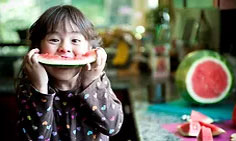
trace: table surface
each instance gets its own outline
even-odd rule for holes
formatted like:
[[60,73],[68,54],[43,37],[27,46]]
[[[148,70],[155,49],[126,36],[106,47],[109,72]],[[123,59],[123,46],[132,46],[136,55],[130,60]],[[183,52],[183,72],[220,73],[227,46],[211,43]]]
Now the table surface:
[[[198,110],[212,117],[217,121],[221,121],[230,120],[232,115],[233,107],[233,102],[236,98],[230,98],[231,101],[226,101],[220,104],[216,104],[211,106],[192,106],[188,105],[182,101],[175,87],[173,78],[165,79],[160,79],[157,81],[152,79],[148,76],[136,76],[120,77],[114,76],[116,77],[109,77],[111,81],[112,86],[116,89],[128,89],[128,92],[131,104],[131,110],[133,115],[139,141],[175,141],[186,140],[181,137],[171,132],[162,127],[166,127],[177,128],[170,125],[173,124],[186,122],[180,118],[185,114],[189,115],[192,109]],[[228,131],[228,134],[224,135],[229,139],[230,137],[229,133],[235,132],[236,132],[235,128],[231,128],[226,127]],[[13,88],[12,87],[7,90],[4,89],[4,91],[11,92]],[[156,98],[156,93],[161,93],[157,96]],[[226,123],[229,124],[229,122]]]
[[[232,112],[233,104],[227,102],[227,104],[224,103],[211,106],[193,106],[189,105],[182,100],[175,87],[173,78],[169,78],[165,80],[158,81],[154,80],[149,77],[143,76],[145,77],[129,77],[116,79],[112,79],[112,83],[116,87],[124,88],[128,88],[130,100],[131,100],[131,106],[133,114],[135,121],[134,121],[137,129],[138,137],[140,141],[175,141],[186,140],[181,137],[169,131],[162,127],[165,126],[167,127],[172,124],[181,123],[186,122],[181,119],[184,114],[189,115],[192,109],[214,116],[215,121],[221,121],[230,119]],[[153,100],[153,94],[160,92],[159,87],[158,89],[160,83],[164,91],[165,95],[164,96],[164,101]],[[226,116],[222,116],[222,112],[228,115]],[[166,103],[170,103],[169,105]],[[160,96],[157,97],[160,98]]]

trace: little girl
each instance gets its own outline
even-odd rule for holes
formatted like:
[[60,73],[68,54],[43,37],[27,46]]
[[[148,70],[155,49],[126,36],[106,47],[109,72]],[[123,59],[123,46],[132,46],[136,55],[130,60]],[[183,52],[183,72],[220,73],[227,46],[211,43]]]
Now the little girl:
[[[111,88],[110,82],[107,77],[104,71],[105,63],[107,58],[107,54],[103,49],[99,47],[101,41],[95,31],[93,26],[76,7],[65,5],[63,6],[57,6],[50,8],[42,14],[39,18],[31,27],[29,31],[29,38],[31,42],[30,50],[24,58],[23,65],[19,78],[17,88],[19,111],[19,136],[20,140],[65,141],[108,141],[109,137],[118,133],[123,122],[123,114],[121,102],[117,98]],[[72,58],[79,54],[83,54],[92,49],[95,49],[97,56],[96,62],[89,64],[83,67],[55,67],[40,64],[37,59],[38,55],[42,53],[46,53],[54,55],[59,55],[68,58]]]

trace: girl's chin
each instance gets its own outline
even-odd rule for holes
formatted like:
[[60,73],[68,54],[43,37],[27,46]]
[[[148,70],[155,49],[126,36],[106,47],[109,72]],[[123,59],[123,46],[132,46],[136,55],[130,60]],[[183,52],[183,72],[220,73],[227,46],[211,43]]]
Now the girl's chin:
[[73,72],[56,72],[54,73],[50,73],[50,74],[54,79],[62,81],[71,81],[77,79],[79,77],[79,73]]
[[72,68],[56,67],[47,67],[47,70],[50,75],[59,80],[65,80],[69,79],[68,80],[73,78],[79,75],[79,74],[81,70],[81,68]]
[[46,68],[47,70],[58,71],[80,71],[81,69],[81,67],[66,67],[60,66],[62,67],[58,66],[58,67],[47,66]]

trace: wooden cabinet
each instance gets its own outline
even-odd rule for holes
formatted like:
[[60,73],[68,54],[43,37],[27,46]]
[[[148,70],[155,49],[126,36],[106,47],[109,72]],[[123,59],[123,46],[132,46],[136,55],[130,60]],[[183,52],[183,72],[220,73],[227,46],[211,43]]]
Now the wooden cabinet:
[[236,7],[236,1],[234,0],[214,0],[215,4],[217,4],[217,6],[218,8],[223,10],[230,9],[235,9]]

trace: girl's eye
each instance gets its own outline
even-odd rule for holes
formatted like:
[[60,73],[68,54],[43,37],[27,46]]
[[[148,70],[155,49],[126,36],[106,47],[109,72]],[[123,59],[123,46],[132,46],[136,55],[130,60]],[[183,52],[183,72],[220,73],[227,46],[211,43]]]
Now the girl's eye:
[[48,41],[53,42],[59,42],[59,40],[57,39],[51,39]]
[[72,42],[75,43],[80,43],[82,41],[78,39],[72,39]]

